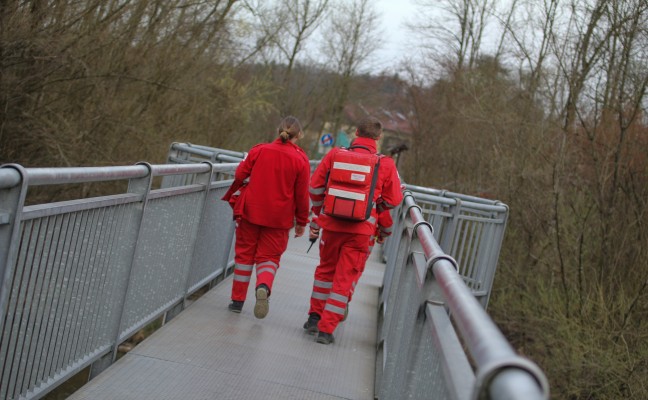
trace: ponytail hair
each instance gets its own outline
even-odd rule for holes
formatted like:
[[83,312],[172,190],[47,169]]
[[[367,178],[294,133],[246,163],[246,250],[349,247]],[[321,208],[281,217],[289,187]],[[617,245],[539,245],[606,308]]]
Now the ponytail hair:
[[296,117],[292,116],[286,116],[281,122],[277,129],[277,132],[283,143],[285,143],[289,140],[299,136],[302,132],[302,128],[300,122]]

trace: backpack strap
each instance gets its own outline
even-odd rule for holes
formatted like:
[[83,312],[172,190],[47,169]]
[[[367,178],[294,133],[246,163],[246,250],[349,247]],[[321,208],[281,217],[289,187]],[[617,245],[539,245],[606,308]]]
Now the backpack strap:
[[349,150],[353,149],[358,148],[364,149],[371,153],[371,151],[368,147],[360,145],[353,145],[345,149]]

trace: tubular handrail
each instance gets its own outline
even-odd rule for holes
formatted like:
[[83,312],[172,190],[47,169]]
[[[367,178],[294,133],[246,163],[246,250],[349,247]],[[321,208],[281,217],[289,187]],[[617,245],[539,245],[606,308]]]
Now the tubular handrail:
[[[84,368],[91,366],[91,378],[115,361],[118,345],[134,333],[158,318],[170,319],[184,308],[187,297],[202,287],[215,284],[231,273],[234,225],[229,204],[220,200],[231,182],[214,179],[217,175],[233,173],[238,163],[200,163],[152,165],[145,163],[129,166],[58,168],[25,168],[15,163],[0,166],[0,334],[0,399],[37,399]],[[26,194],[31,187],[42,185],[66,185],[120,180],[128,181],[127,189],[116,194],[33,205],[25,205]],[[168,178],[179,175],[180,185],[169,185],[159,189],[152,188],[152,177]]]
[[498,200],[492,200],[474,196],[443,190],[431,188],[409,184],[405,184],[405,189],[414,192],[433,195],[442,197],[455,198],[472,202],[486,204],[491,204],[496,205],[502,203]]
[[[384,246],[387,262],[381,297],[379,318],[378,359],[376,369],[376,397],[380,399],[403,398],[423,398],[472,400],[491,399],[542,400],[549,398],[549,385],[544,373],[531,361],[518,355],[486,312],[484,303],[478,300],[478,292],[468,287],[465,280],[474,281],[478,276],[491,277],[493,271],[475,275],[443,249],[435,237],[441,236],[449,248],[480,246],[479,252],[490,259],[497,254],[504,225],[508,208],[504,205],[466,201],[404,190],[404,201],[395,212],[393,233]],[[488,231],[496,238],[475,244],[475,233],[483,229],[482,225],[491,227]],[[461,227],[456,219],[471,218],[479,226]],[[482,216],[462,215],[467,203],[470,210],[486,211]],[[423,213],[429,211],[434,218],[427,218]],[[492,268],[487,262],[479,268]],[[445,232],[435,232],[436,227]]]
[[[145,165],[141,164],[130,166],[98,167],[68,167],[46,168],[28,168],[23,170],[27,173],[25,178],[30,186],[97,182],[141,178],[147,176],[150,172],[154,176],[160,176],[196,173],[206,173],[213,168],[214,172],[230,172],[236,169],[239,163],[227,163],[211,165],[207,163],[189,164],[172,164],[152,165],[150,171]],[[0,187],[5,188],[16,186],[20,183],[20,176],[14,164],[5,164],[0,171],[0,182],[6,183]]]
[[[549,391],[548,381],[540,368],[525,358],[518,356],[504,336],[466,286],[457,272],[456,262],[445,255],[433,236],[432,231],[425,225],[417,225],[415,229],[418,237],[422,244],[424,253],[428,261],[428,265],[440,287],[447,305],[457,324],[459,333],[475,362],[478,377],[473,399],[480,399],[485,391],[490,391],[491,398],[525,399],[547,399]],[[403,204],[408,208],[413,224],[425,221],[414,200],[412,193],[406,193]],[[516,384],[510,383],[510,375],[500,373],[518,369],[525,374],[515,376]],[[519,382],[524,389],[525,397],[521,397]]]
[[415,199],[433,201],[450,205],[456,205],[460,201],[463,206],[472,208],[476,210],[499,212],[507,212],[509,207],[500,202],[491,204],[483,202],[478,202],[466,200],[462,200],[458,197],[441,196],[417,192],[413,192],[412,195]]
[[174,150],[179,150],[189,152],[211,158],[215,154],[220,155],[224,155],[240,159],[239,161],[245,158],[247,154],[246,152],[241,152],[224,149],[217,149],[217,152],[214,152],[214,148],[202,145],[198,145],[189,143],[183,143],[177,142],[172,144],[171,149]]
[[7,168],[8,169],[0,169],[0,189],[5,189],[14,187],[20,184],[21,180],[21,175],[19,171],[15,169],[11,169]]

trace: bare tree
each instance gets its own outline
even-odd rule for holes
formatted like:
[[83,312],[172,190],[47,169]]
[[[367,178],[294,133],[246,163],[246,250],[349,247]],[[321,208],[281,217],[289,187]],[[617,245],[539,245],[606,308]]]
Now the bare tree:
[[335,11],[331,14],[323,34],[324,38],[322,54],[325,58],[323,64],[337,74],[336,82],[331,86],[331,95],[329,115],[331,119],[333,132],[337,132],[340,127],[344,105],[349,97],[353,75],[360,72],[360,68],[368,61],[379,45],[379,36],[378,15],[369,0],[354,0],[350,1],[339,1],[334,7]]
[[[304,76],[294,76],[293,72],[300,53],[304,50],[307,41],[321,24],[328,10],[328,0],[281,0],[279,11],[284,20],[277,34],[274,38],[273,43],[279,51],[278,61],[281,65],[286,64],[280,86],[283,90],[279,106],[281,115],[301,113],[308,113],[305,109],[304,105],[313,100],[312,91],[304,91],[303,88],[310,86],[304,80]],[[305,66],[310,64],[304,61]]]
[[[648,175],[646,103],[648,76],[648,4],[644,1],[515,0],[491,4],[510,8],[492,8],[484,14],[498,19],[501,33],[491,55],[479,33],[471,35],[469,29],[477,29],[482,19],[472,18],[468,1],[425,2],[426,6],[454,15],[456,23],[422,25],[426,48],[436,50],[436,60],[425,57],[425,63],[436,63],[434,69],[413,69],[418,86],[410,91],[416,115],[416,165],[411,175],[432,185],[475,193],[484,188],[510,205],[511,215],[501,262],[502,270],[490,309],[518,347],[547,367],[556,398],[645,398],[648,371],[645,367],[646,335],[635,333],[646,331],[648,267],[645,262],[648,245]],[[451,56],[440,62],[441,49],[452,49]]]
[[493,15],[497,2],[493,0],[418,0],[419,18],[410,24],[413,31],[423,39],[423,47],[428,51],[428,59],[446,66],[448,62],[459,70],[472,68],[474,63],[481,54],[484,40],[485,31]]
[[189,138],[214,145],[227,136],[220,133],[241,130],[250,119],[248,113],[265,113],[268,107],[264,97],[270,90],[259,80],[236,82],[230,66],[232,59],[233,17],[239,9],[235,0],[225,0],[191,3],[178,0],[88,1],[57,0],[49,2],[13,2],[4,4],[0,15],[2,27],[1,90],[0,157],[5,161],[20,162],[27,165],[87,165],[145,159],[162,159],[170,142]]

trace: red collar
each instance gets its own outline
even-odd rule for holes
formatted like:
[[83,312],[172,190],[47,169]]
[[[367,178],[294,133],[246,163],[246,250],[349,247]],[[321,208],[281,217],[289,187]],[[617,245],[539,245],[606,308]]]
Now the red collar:
[[377,151],[376,140],[370,138],[360,137],[356,137],[353,141],[352,146],[361,146],[366,147],[369,149],[371,153],[376,153]]
[[295,144],[290,141],[290,139],[288,140],[284,143],[281,139],[282,138],[276,138],[273,143],[282,144],[289,144],[295,146],[296,146]]

